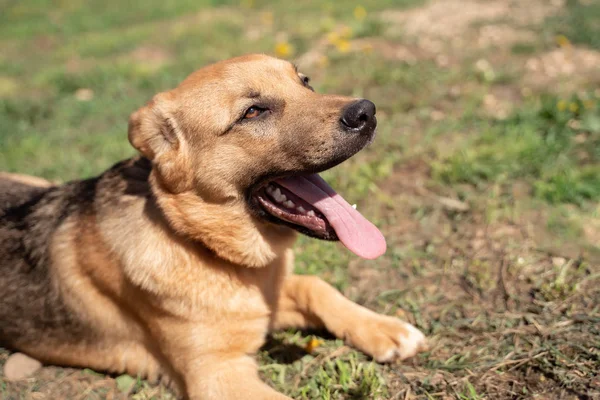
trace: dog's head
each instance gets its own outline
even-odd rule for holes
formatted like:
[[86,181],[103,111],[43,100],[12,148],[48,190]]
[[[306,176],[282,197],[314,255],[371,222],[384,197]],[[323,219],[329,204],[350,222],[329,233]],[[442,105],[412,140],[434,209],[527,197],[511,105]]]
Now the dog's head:
[[286,243],[292,228],[305,234],[322,239],[340,240],[350,249],[363,257],[375,258],[385,251],[385,242],[379,231],[330,188],[316,173],[329,169],[355,154],[373,139],[376,126],[375,105],[368,100],[318,94],[313,91],[307,78],[288,62],[263,55],[250,55],[221,62],[196,71],[175,89],[156,95],[150,103],[133,114],[129,124],[129,142],[153,163],[152,184],[159,204],[173,227],[181,233],[200,240],[219,255],[234,262],[254,266],[263,265],[277,255],[280,243]]

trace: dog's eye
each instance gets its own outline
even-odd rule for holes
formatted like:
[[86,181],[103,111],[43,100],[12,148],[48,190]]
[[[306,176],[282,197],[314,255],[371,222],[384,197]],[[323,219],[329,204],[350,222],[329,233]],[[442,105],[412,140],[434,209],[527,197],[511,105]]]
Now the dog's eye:
[[250,119],[255,118],[262,114],[266,110],[257,106],[251,106],[246,112],[244,116],[244,119]]

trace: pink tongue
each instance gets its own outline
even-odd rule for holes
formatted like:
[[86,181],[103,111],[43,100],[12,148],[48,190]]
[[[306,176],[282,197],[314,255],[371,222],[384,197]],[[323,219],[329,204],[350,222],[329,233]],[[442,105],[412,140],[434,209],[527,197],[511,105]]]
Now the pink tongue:
[[309,203],[323,213],[335,231],[341,242],[350,250],[359,256],[368,259],[374,259],[385,253],[386,249],[385,239],[380,231],[349,204],[343,197],[338,194],[317,174],[304,177],[294,177],[279,179],[276,182],[285,188]]

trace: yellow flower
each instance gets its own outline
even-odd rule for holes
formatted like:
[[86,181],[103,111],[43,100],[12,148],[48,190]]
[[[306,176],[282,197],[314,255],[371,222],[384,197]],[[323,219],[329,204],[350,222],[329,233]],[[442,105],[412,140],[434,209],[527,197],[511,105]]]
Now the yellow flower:
[[336,47],[338,51],[342,53],[346,53],[350,51],[351,45],[348,40],[352,35],[352,30],[349,26],[344,26],[337,31],[333,31],[327,34],[327,38],[328,42]]
[[280,57],[286,57],[293,54],[294,52],[294,48],[290,43],[286,42],[280,42],[276,44],[275,49],[275,54]]
[[311,353],[318,347],[322,344],[322,341],[319,340],[313,337],[313,338],[310,339],[305,346],[305,350],[309,353]]
[[351,45],[349,41],[343,39],[339,39],[335,44],[337,49],[340,53],[346,53],[350,51],[350,49]]
[[558,111],[565,111],[567,108],[567,102],[565,100],[561,100],[557,103],[557,107]]
[[572,101],[569,105],[569,109],[572,113],[576,113],[579,109],[579,105],[577,103],[573,102]]
[[366,9],[362,6],[358,5],[360,6],[355,7],[353,13],[356,20],[361,21],[365,19],[367,15],[367,13]]
[[555,40],[558,46],[561,47],[569,47],[571,46],[571,42],[570,41],[566,36],[562,35],[559,35],[555,37]]
[[334,31],[332,32],[330,32],[327,36],[327,40],[330,42],[328,43],[335,44],[338,40],[339,42],[340,37],[338,33]]

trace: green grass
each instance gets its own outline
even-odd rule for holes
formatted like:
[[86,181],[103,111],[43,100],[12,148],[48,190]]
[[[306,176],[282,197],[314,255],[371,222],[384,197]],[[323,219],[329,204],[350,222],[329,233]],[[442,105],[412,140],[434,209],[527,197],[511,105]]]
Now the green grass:
[[574,43],[578,44],[582,44],[594,49],[600,49],[600,2],[592,1],[566,0],[566,12],[551,18],[548,22],[555,32],[565,36]]
[[553,203],[572,203],[580,205],[586,202],[600,199],[600,111],[599,100],[592,93],[565,99],[552,96],[543,97],[534,104],[525,106],[506,120],[490,123],[483,121],[473,129],[481,131],[465,147],[435,166],[433,174],[447,184],[454,184],[463,182],[478,185],[490,182],[504,183],[520,179],[530,181],[534,188],[534,195]]
[[212,6],[224,5],[231,2],[215,0],[188,0],[173,2],[131,3],[124,9],[119,1],[87,2],[75,0],[62,0],[57,8],[55,2],[44,0],[36,0],[26,2],[5,1],[7,6],[1,16],[0,23],[0,34],[3,38],[20,40],[32,38],[36,35],[47,35],[54,34],[63,35],[68,37],[92,31],[100,31],[113,29],[134,24],[144,24],[153,21],[185,15],[191,12]]
[[[543,24],[530,27],[539,36],[504,48],[463,47],[459,53],[444,46],[453,38],[443,37],[441,49],[433,54],[418,46],[430,37],[413,38],[390,30],[380,15],[426,5],[422,0],[307,1],[277,2],[273,0],[150,2],[126,5],[112,1],[3,1],[0,25],[0,170],[26,173],[63,181],[95,175],[134,152],[126,140],[127,117],[156,93],[173,87],[192,71],[211,62],[249,52],[265,52],[301,62],[306,51],[317,51],[318,61],[303,68],[318,91],[370,98],[378,105],[378,136],[373,145],[323,176],[385,232],[389,251],[376,262],[359,261],[340,245],[301,238],[297,246],[296,273],[320,275],[354,300],[380,312],[409,320],[432,338],[433,349],[404,364],[380,365],[325,334],[292,331],[275,333],[258,356],[261,375],[272,386],[296,399],[472,399],[569,398],[596,394],[600,284],[600,93],[595,88],[597,77],[578,76],[580,85],[561,93],[527,87],[524,62],[555,45],[555,35],[564,34],[573,44],[598,49],[598,4],[573,0]],[[123,394],[132,399],[173,399],[169,391],[133,377],[107,377],[101,373],[48,367],[27,382],[9,383],[0,378],[0,397],[6,399],[49,397],[102,399]],[[492,117],[483,107],[487,95],[509,92],[510,112],[502,118]],[[511,23],[511,14],[471,23],[463,38],[470,43],[481,28],[501,22]],[[396,49],[413,51],[416,57],[408,62],[394,53]],[[489,72],[475,67],[478,59],[489,60]],[[306,350],[312,338],[320,340],[318,347]],[[438,55],[448,55],[449,63],[439,64]],[[0,366],[9,354],[0,350]]]
[[[292,397],[306,399],[328,399],[343,398],[358,399],[386,395],[385,382],[376,364],[357,352],[352,351],[339,340],[334,340],[323,342],[310,354],[303,350],[310,340],[316,340],[312,337],[304,338],[300,333],[291,331],[286,334],[275,334],[271,344],[259,356],[262,365],[260,369],[263,376],[273,382],[276,388],[289,393]],[[303,362],[288,363],[282,362],[280,358],[281,350],[273,350],[277,347],[294,347],[304,355],[299,359]]]

